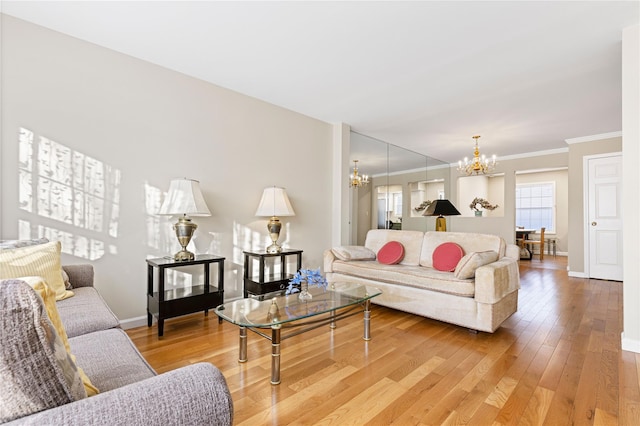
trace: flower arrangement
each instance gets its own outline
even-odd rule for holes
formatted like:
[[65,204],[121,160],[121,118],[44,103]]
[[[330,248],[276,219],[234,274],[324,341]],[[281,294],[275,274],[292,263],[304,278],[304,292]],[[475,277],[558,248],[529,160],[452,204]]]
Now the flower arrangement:
[[300,285],[305,281],[309,286],[314,285],[320,288],[326,288],[328,284],[327,280],[320,272],[320,267],[314,270],[310,269],[300,269],[293,277],[290,281],[285,294],[291,294],[295,293],[300,292],[300,288],[295,285]]
[[430,200],[425,200],[418,206],[413,209],[417,212],[418,212],[422,211],[429,207],[429,205],[433,202]]
[[482,208],[488,210],[492,211],[499,207],[496,203],[496,205],[492,205],[486,200],[482,198],[477,197],[473,199],[473,200],[469,206],[469,208],[478,212],[480,212]]

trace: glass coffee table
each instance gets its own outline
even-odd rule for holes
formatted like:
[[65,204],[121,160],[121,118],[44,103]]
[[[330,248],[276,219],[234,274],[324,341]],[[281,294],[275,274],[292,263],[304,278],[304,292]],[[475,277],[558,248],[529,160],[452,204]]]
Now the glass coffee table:
[[[262,301],[250,298],[238,300],[220,305],[214,311],[222,319],[239,326],[240,330],[239,349],[239,362],[247,362],[247,328],[272,342],[271,384],[280,384],[280,347],[281,341],[327,324],[334,329],[336,321],[361,313],[364,313],[364,340],[370,340],[370,318],[371,306],[370,299],[383,293],[378,289],[370,286],[349,283],[331,283],[326,290],[314,287],[309,289],[313,297],[310,301],[300,301],[297,294],[276,297]],[[282,329],[291,330],[284,335],[281,334]],[[270,335],[264,330],[271,330]]]

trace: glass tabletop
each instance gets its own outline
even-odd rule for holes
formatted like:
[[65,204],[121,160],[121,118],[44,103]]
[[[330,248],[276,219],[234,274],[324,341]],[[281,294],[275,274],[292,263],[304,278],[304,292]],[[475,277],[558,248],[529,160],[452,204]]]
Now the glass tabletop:
[[217,307],[215,311],[217,315],[226,320],[240,326],[265,328],[330,312],[334,310],[344,308],[364,302],[383,293],[375,287],[351,283],[331,283],[326,290],[314,286],[308,289],[313,296],[312,300],[302,302],[298,298],[298,293],[266,299],[261,301],[253,298],[247,298],[223,304]]

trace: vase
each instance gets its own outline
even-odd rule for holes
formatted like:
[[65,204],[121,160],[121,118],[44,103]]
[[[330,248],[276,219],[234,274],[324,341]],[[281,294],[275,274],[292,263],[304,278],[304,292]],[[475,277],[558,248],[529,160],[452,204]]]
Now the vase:
[[301,284],[300,292],[297,298],[301,301],[308,301],[312,299],[313,298],[312,294],[308,291],[308,282],[306,281],[302,281]]
[[481,211],[476,211],[474,212],[476,217],[481,217],[483,214],[483,212]]

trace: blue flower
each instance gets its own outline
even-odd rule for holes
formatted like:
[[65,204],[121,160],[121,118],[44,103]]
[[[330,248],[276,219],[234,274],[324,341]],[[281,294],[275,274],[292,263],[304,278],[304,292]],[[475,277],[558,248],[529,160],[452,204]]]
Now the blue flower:
[[299,286],[302,282],[306,281],[309,286],[316,285],[317,287],[326,289],[328,283],[325,277],[321,273],[319,268],[314,270],[310,269],[301,269],[294,275],[290,281],[285,294],[291,294],[299,292],[301,290],[296,286]]

